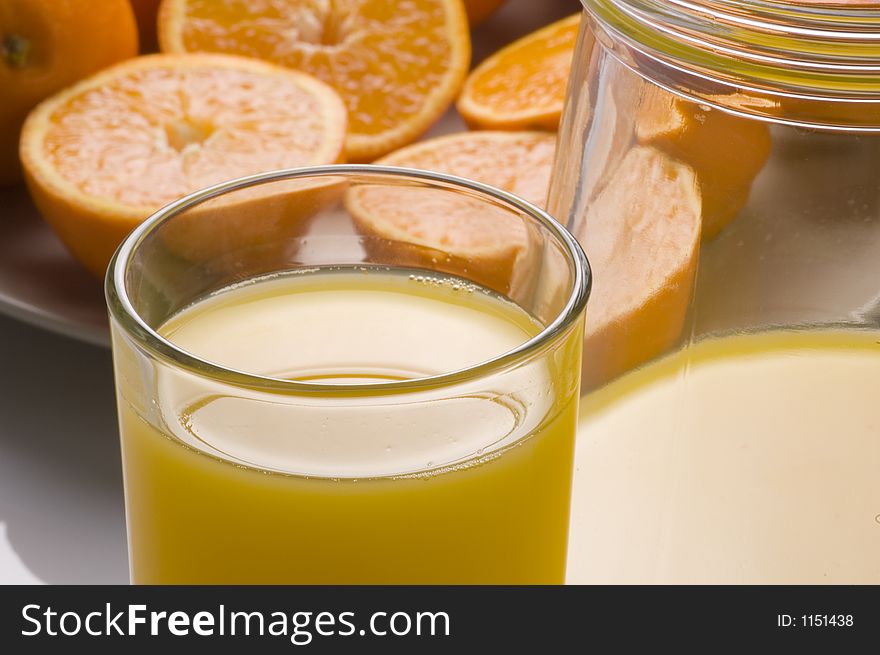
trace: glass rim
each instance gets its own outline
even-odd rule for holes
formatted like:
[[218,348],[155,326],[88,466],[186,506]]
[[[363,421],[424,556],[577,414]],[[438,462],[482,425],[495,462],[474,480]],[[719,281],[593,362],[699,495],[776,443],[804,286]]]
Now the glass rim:
[[[110,315],[136,344],[153,356],[174,366],[228,385],[268,392],[307,395],[315,394],[345,396],[355,392],[360,395],[387,395],[407,393],[457,384],[482,377],[526,361],[570,327],[584,311],[592,284],[592,273],[585,253],[573,235],[546,211],[507,191],[463,177],[413,168],[360,164],[333,164],[320,166],[279,169],[229,180],[191,193],[161,208],[136,227],[124,240],[112,257],[105,278],[105,297]],[[562,309],[539,333],[514,348],[471,366],[430,376],[376,383],[349,383],[333,384],[297,381],[256,374],[225,366],[197,356],[177,346],[148,325],[133,305],[125,284],[125,278],[134,254],[150,234],[185,211],[212,199],[247,188],[294,179],[358,175],[411,180],[437,184],[441,187],[468,191],[492,200],[508,209],[513,209],[542,224],[563,247],[569,267],[573,270],[571,290]]]

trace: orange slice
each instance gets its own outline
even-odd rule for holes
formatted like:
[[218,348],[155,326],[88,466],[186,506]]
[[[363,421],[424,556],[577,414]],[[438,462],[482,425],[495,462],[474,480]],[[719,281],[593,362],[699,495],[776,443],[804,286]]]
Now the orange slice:
[[480,64],[467,78],[457,103],[457,109],[469,126],[476,128],[513,130],[526,129],[557,130],[560,118],[581,18],[578,14],[549,25],[505,47]]
[[470,43],[466,17],[460,0],[409,0],[403,5],[396,0],[360,0],[356,2],[318,2],[314,0],[275,0],[271,2],[241,2],[209,0],[165,0],[160,10],[159,35],[161,49],[166,52],[224,52],[256,57],[310,73],[336,88],[345,101],[349,116],[349,136],[345,147],[350,161],[369,161],[415,140],[435,122],[452,102],[466,74],[470,56]]
[[701,206],[696,176],[688,166],[675,161],[658,149],[637,146],[627,154],[605,187],[589,207],[575,235],[583,245],[593,271],[593,286],[587,309],[583,380],[584,388],[596,387],[668,350],[680,339],[692,292],[696,270],[701,223]]
[[[93,274],[102,275],[115,248],[132,228],[164,204],[193,191],[235,177],[287,167],[338,162],[345,144],[345,107],[333,89],[309,76],[251,59],[219,55],[154,55],[126,61],[83,81],[43,102],[28,117],[22,134],[21,155],[28,187],[40,211],[71,251]],[[258,237],[262,224],[251,225],[252,215],[241,213],[225,228],[250,230]],[[303,218],[295,213],[274,216],[276,220],[295,223]]]
[[[682,98],[650,84],[645,84],[636,122],[637,138],[640,143],[658,147],[693,168],[699,180],[703,209],[703,239],[712,239],[737,215],[747,202],[752,182],[761,170],[769,157],[772,143],[768,124],[759,120],[751,120]],[[737,104],[733,98],[724,98],[723,103],[731,105]]]
[[[379,261],[455,273],[465,272],[475,281],[512,297],[522,296],[528,286],[535,253],[531,245],[533,236],[518,217],[462,195],[388,186],[365,186],[349,192],[348,205],[359,231],[365,235],[365,249]],[[410,146],[381,159],[380,164],[425,169],[474,179],[514,193],[540,206],[545,203],[555,146],[555,135],[539,132],[469,132],[440,137]]]

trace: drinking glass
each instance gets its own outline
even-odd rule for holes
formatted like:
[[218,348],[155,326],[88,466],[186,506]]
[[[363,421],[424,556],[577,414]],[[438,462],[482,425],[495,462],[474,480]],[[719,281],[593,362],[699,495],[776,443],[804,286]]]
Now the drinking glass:
[[[561,583],[564,578],[584,314],[590,283],[588,264],[577,242],[545,212],[503,191],[460,178],[408,169],[341,165],[271,172],[217,185],[166,206],[134,231],[115,254],[106,280],[119,408],[131,574],[134,583]],[[472,339],[447,340],[440,324],[408,323],[413,307],[441,290],[449,303],[478,303],[527,317],[534,332],[478,361],[468,361]],[[217,314],[202,314],[198,337],[185,347],[169,325],[188,325],[195,307],[218,307],[235,293],[298,280],[312,285],[295,312],[238,316],[247,326],[232,340]],[[396,299],[381,317],[357,304],[314,304],[340,280],[394,280]],[[432,241],[407,226],[426,217],[456,230]],[[352,376],[318,375],[325,360],[351,367]],[[359,372],[386,365],[403,374],[369,376]],[[473,339],[493,339],[493,331],[482,329]],[[263,311],[255,301],[246,312]]]

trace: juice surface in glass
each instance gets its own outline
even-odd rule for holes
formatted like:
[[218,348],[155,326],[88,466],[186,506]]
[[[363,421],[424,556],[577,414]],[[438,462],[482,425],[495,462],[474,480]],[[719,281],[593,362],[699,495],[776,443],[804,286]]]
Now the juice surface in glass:
[[[120,357],[117,372],[132,578],[135,583],[558,583],[564,580],[573,446],[577,411],[577,385],[569,383],[580,362],[581,335],[575,329],[555,357],[541,358],[470,390],[465,382],[456,394],[439,393],[429,380],[403,395],[338,392],[292,394],[242,389],[173,368],[159,367],[153,385],[164,428],[152,427],[126,399],[141,379]],[[519,306],[469,281],[399,269],[360,268],[291,274],[250,281],[215,293],[174,315],[157,331],[178,347],[202,359],[248,373],[328,385],[413,380],[470,367],[511,350],[538,334],[544,327]]]
[[568,578],[577,583],[880,584],[880,479],[876,474],[880,453],[876,382],[880,373],[880,332],[823,329],[796,331],[783,330],[709,339],[625,376],[583,399],[578,439]]

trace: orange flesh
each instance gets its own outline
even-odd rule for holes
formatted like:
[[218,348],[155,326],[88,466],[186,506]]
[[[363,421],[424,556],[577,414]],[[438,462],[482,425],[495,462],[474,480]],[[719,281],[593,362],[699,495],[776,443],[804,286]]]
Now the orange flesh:
[[520,111],[524,109],[542,109],[556,106],[563,101],[577,30],[576,22],[572,27],[555,32],[546,38],[522,44],[517,50],[502,54],[491,66],[484,70],[472,92],[474,101],[491,106],[500,112]]
[[385,158],[383,162],[389,164],[414,166],[469,178],[509,191],[542,208],[545,204],[556,143],[555,135],[530,132],[516,134],[477,132],[467,134],[434,141],[435,147],[422,147],[418,145]]
[[[425,169],[469,178],[504,189],[540,206],[545,204],[556,140],[554,135],[530,132],[518,133],[470,132],[431,140],[405,148],[382,159],[381,164]],[[449,197],[450,193],[437,194],[430,205],[426,205],[424,192],[414,191],[411,203],[400,198],[405,189],[395,190],[393,194],[364,194],[362,202],[377,230],[382,230],[382,225],[426,245],[461,251],[476,247],[482,249],[506,249],[513,243],[525,243],[526,235],[521,221],[512,217],[501,223],[504,217],[500,212],[487,213],[485,206]],[[499,224],[509,226],[509,233],[499,234]],[[418,208],[412,212],[406,208]]]
[[[404,4],[390,0],[371,0],[355,2],[319,2],[315,0],[259,0],[246,3],[234,0],[175,0],[162,10],[160,36],[163,51],[223,52],[254,57],[310,73],[337,89],[347,106],[351,133],[372,138],[397,130],[412,116],[425,112],[425,104],[438,104],[431,112],[438,118],[456,90],[448,87],[451,71],[458,68],[463,79],[469,57],[469,44],[463,10],[454,2],[455,16],[450,15],[450,0],[409,0]],[[370,144],[374,156],[388,151],[403,142],[383,146]],[[360,158],[364,153],[354,151],[353,156]],[[428,120],[419,130],[428,128]]]
[[676,343],[683,329],[696,271],[701,225],[701,205],[697,179],[691,168],[672,159],[659,150],[647,147],[637,147],[628,153],[605,188],[590,206],[576,235],[584,247],[593,271],[593,285],[588,305],[584,351],[584,388],[593,388],[666,351]]
[[[598,269],[591,294],[593,325],[615,320],[622,315],[632,312],[683,272],[692,273],[700,231],[699,198],[691,171],[647,148],[638,148],[629,153],[612,182],[599,197],[585,218],[583,241],[594,268]],[[643,187],[643,192],[633,191]]]
[[68,99],[52,111],[43,144],[45,157],[63,179],[85,194],[128,205],[156,207],[198,189],[228,179],[265,170],[314,163],[314,154],[327,139],[322,100],[296,82],[277,75],[210,65],[177,67],[172,64],[135,68]]
[[537,116],[550,112],[556,116],[553,120],[558,123],[565,97],[566,88],[579,27],[579,16],[572,16],[524,38],[492,56],[472,73],[466,84],[459,107],[468,122],[487,127],[503,127],[502,122],[532,115]]

